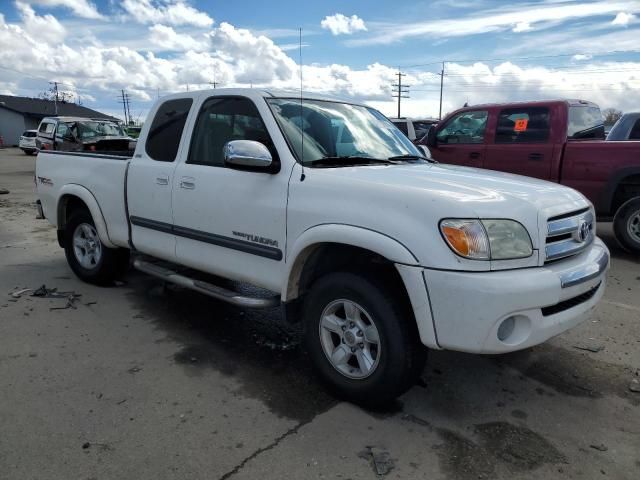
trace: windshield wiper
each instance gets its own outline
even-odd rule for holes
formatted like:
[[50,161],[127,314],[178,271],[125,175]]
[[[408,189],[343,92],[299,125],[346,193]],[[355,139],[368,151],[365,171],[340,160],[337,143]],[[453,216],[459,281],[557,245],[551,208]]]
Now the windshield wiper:
[[425,157],[426,156],[420,155],[409,154],[405,154],[403,155],[393,156],[388,158],[388,160],[392,161],[397,160],[395,161],[402,160],[423,160],[432,163],[438,163],[434,159]]
[[353,166],[361,165],[380,164],[388,165],[395,164],[392,160],[363,156],[354,155],[350,156],[329,156],[313,161],[305,162],[305,166],[314,167],[330,167]]

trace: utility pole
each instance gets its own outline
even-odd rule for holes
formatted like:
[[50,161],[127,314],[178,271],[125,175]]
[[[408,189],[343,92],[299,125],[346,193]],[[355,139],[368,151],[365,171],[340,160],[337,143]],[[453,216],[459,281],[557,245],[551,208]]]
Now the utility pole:
[[58,115],[58,103],[59,99],[58,86],[58,82],[54,81],[55,82],[49,82],[49,84],[53,84],[55,86],[53,87],[54,93],[54,99],[55,115]]
[[213,81],[208,83],[211,85],[212,85],[213,89],[216,89],[219,84],[220,83],[216,81],[215,68],[214,66],[213,77]]
[[445,63],[443,60],[442,65],[442,70],[440,74],[441,78],[440,87],[440,101],[439,116],[439,120],[443,119],[442,118],[442,113],[443,93],[443,83],[445,68]]
[[397,110],[398,108],[397,115],[399,119],[401,116],[401,98],[410,98],[408,94],[409,92],[409,85],[402,85],[402,77],[406,76],[406,74],[401,73],[400,68],[397,73],[398,80],[398,84],[392,84],[393,89],[391,93],[397,93],[397,95],[392,95],[393,98],[397,98]]
[[132,118],[130,110],[130,98],[129,94],[128,94],[125,95],[127,108],[128,119],[128,121],[127,125],[131,124],[132,122]]
[[127,107],[127,103],[125,91],[121,89],[122,99],[121,103],[123,104],[123,108],[125,120],[125,125],[128,125]]

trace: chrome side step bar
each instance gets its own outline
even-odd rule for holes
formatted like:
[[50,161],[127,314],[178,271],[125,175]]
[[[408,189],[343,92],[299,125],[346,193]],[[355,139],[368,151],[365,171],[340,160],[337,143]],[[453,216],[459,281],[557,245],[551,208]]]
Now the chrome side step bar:
[[172,270],[156,264],[139,259],[135,259],[133,263],[133,267],[142,272],[171,283],[190,289],[236,306],[255,309],[272,308],[280,305],[280,298],[277,296],[266,298],[248,297],[227,289],[212,284],[204,281],[198,280],[179,274]]

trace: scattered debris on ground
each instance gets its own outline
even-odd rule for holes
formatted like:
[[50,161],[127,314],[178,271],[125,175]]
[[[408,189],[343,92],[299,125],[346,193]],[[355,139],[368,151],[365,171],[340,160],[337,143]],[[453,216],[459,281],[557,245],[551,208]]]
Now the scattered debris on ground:
[[589,351],[594,353],[598,353],[604,349],[604,345],[600,344],[584,343],[578,343],[573,345],[573,349],[574,348],[581,350]]
[[376,475],[383,476],[391,472],[395,466],[394,460],[390,458],[389,452],[380,448],[373,446],[367,446],[365,450],[359,453],[358,456],[370,462]]
[[602,444],[593,444],[589,446],[591,447],[590,448],[603,452],[607,451],[608,449],[608,447],[606,445]]
[[33,291],[29,288],[25,288],[11,293],[10,296],[16,299],[20,298],[23,294]]
[[[56,307],[51,307],[49,310],[77,309],[76,303],[81,296],[73,291],[68,291],[60,292],[55,288],[47,288],[44,284],[35,290],[28,288],[24,288],[8,293],[11,297],[8,301],[15,302],[27,293],[31,292],[30,297],[47,298],[57,298],[66,299],[66,302],[64,306]],[[86,306],[95,304],[98,302],[86,302]]]

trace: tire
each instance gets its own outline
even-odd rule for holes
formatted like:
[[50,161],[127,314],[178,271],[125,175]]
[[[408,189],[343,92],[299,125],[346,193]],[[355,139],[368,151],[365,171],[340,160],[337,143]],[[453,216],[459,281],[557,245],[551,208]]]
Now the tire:
[[614,216],[613,227],[616,238],[623,248],[633,253],[640,254],[640,196],[629,200],[620,207]]
[[64,248],[68,264],[76,275],[85,282],[100,285],[109,285],[126,272],[129,264],[129,250],[107,248],[100,240],[93,220],[89,212],[85,210],[81,210],[72,214],[65,227],[64,240]]
[[[365,276],[353,273],[342,272],[325,275],[316,281],[304,301],[303,312],[305,348],[319,375],[338,396],[355,403],[375,408],[387,405],[413,385],[424,367],[426,356],[426,348],[420,344],[418,334],[413,315],[395,289],[386,287],[372,275]],[[330,349],[334,354],[335,362],[330,359]],[[356,320],[350,324],[349,318]]]

